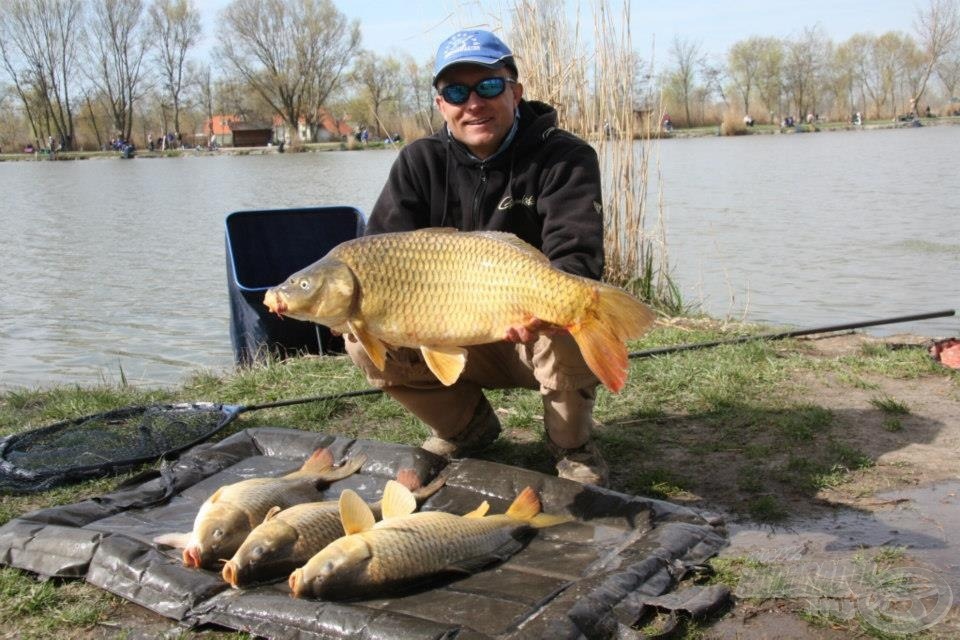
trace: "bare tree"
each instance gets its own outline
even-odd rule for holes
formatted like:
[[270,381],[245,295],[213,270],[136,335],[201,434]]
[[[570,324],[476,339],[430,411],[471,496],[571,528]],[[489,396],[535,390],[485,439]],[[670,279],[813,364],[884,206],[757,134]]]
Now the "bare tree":
[[928,8],[919,10],[915,27],[924,60],[915,91],[911,99],[913,115],[918,116],[920,102],[930,77],[940,60],[954,49],[960,41],[960,3],[956,0],[929,0]]
[[36,139],[41,138],[44,133],[57,139],[64,148],[72,148],[74,140],[74,117],[71,99],[71,86],[77,73],[76,40],[83,18],[82,0],[9,0],[0,5],[0,55],[17,92],[23,103]]
[[92,64],[91,77],[106,98],[116,133],[126,140],[131,139],[135,103],[141,96],[142,85],[144,81],[144,62],[148,46],[143,26],[143,0],[94,0],[93,16],[89,41],[89,48]]
[[744,114],[749,115],[751,95],[758,84],[763,58],[764,39],[756,36],[735,43],[728,52],[728,61],[729,77],[742,102]]
[[296,131],[301,122],[306,126],[308,139],[315,140],[321,109],[333,90],[337,88],[360,46],[359,21],[350,22],[329,0],[233,0],[222,12],[223,36],[218,52],[228,68],[236,73],[265,100]]
[[764,38],[757,44],[757,55],[759,59],[757,81],[756,85],[759,97],[770,113],[769,122],[773,123],[775,119],[774,113],[778,118],[782,111],[783,80],[782,73],[784,54],[784,44],[782,40],[775,38]]
[[705,58],[701,53],[700,44],[683,39],[678,34],[674,39],[670,49],[670,53],[674,60],[674,67],[667,75],[666,86],[683,107],[687,126],[692,126],[691,104],[696,88],[697,71],[703,66]]
[[200,14],[192,0],[156,0],[149,8],[150,23],[156,38],[157,59],[162,80],[163,93],[169,98],[172,108],[173,130],[180,137],[180,114],[187,73],[187,56],[191,49],[195,47],[202,33]]
[[402,99],[414,116],[415,123],[423,131],[433,134],[439,126],[435,120],[435,113],[432,96],[433,90],[430,83],[432,74],[433,64],[432,59],[419,66],[411,56],[406,56],[402,64],[406,88]]
[[202,107],[208,128],[208,130],[203,132],[206,136],[212,136],[214,132],[213,127],[214,108],[213,104],[214,98],[214,94],[212,75],[210,66],[206,64],[202,64],[196,72],[193,83],[197,90],[198,94],[198,101]]
[[375,121],[378,131],[381,136],[386,132],[382,124],[383,120],[382,111],[388,103],[398,103],[402,94],[403,79],[400,74],[401,66],[399,61],[391,57],[381,57],[372,52],[362,52],[357,61],[351,77],[360,87]]
[[825,73],[825,62],[831,58],[832,44],[819,25],[804,29],[797,39],[788,41],[783,69],[784,87],[792,101],[797,113],[801,119],[805,113],[818,112],[817,105]]
[[960,46],[957,49],[940,60],[936,68],[937,74],[944,87],[946,94],[946,98],[949,102],[958,96],[958,88],[960,88]]

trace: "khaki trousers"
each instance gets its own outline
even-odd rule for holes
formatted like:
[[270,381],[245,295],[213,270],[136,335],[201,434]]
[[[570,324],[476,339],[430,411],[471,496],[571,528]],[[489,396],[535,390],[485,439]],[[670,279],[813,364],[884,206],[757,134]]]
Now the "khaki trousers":
[[419,350],[406,348],[390,349],[384,371],[379,371],[370,360],[359,343],[349,338],[345,341],[347,353],[367,377],[372,386],[380,388],[419,418],[440,438],[451,439],[461,435],[484,398],[482,389],[520,387],[539,391],[543,401],[545,426],[549,439],[560,448],[569,449],[580,447],[588,441],[594,423],[592,414],[598,380],[586,365],[578,347],[570,334],[541,335],[536,341],[526,344],[502,342],[467,347],[468,355],[465,370],[457,382],[448,387],[439,382],[425,364]]

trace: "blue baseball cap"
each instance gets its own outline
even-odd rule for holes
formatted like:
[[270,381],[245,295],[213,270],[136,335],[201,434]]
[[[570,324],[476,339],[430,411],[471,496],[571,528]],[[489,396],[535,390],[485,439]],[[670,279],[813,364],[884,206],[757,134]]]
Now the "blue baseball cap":
[[455,33],[446,39],[440,46],[437,53],[432,84],[435,86],[441,73],[449,67],[459,64],[472,64],[494,69],[508,67],[516,74],[517,70],[511,50],[493,33],[483,30],[463,30]]

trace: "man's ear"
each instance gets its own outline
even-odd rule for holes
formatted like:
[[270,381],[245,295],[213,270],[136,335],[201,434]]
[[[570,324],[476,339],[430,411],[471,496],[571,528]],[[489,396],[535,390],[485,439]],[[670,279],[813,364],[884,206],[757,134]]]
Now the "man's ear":
[[523,94],[523,85],[519,82],[514,82],[512,86],[514,93],[514,107],[518,106],[522,98]]

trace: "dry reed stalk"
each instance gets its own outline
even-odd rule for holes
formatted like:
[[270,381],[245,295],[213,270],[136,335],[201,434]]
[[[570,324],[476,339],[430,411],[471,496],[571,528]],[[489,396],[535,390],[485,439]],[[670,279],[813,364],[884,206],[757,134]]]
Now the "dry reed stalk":
[[[612,11],[607,0],[596,0],[592,3],[594,52],[588,52],[583,42],[579,12],[572,27],[565,16],[565,3],[561,0],[514,0],[509,11],[513,19],[510,41],[517,55],[525,97],[546,102],[557,107],[560,126],[590,141],[597,149],[603,178],[606,268],[604,279],[631,289],[654,304],[676,310],[682,306],[677,289],[670,280],[661,190],[656,223],[651,231],[647,229],[646,221],[651,153],[658,135],[662,109],[642,110],[636,94],[637,60],[631,43],[629,2],[624,1],[620,12]],[[659,147],[657,143],[657,182],[660,187]]]

